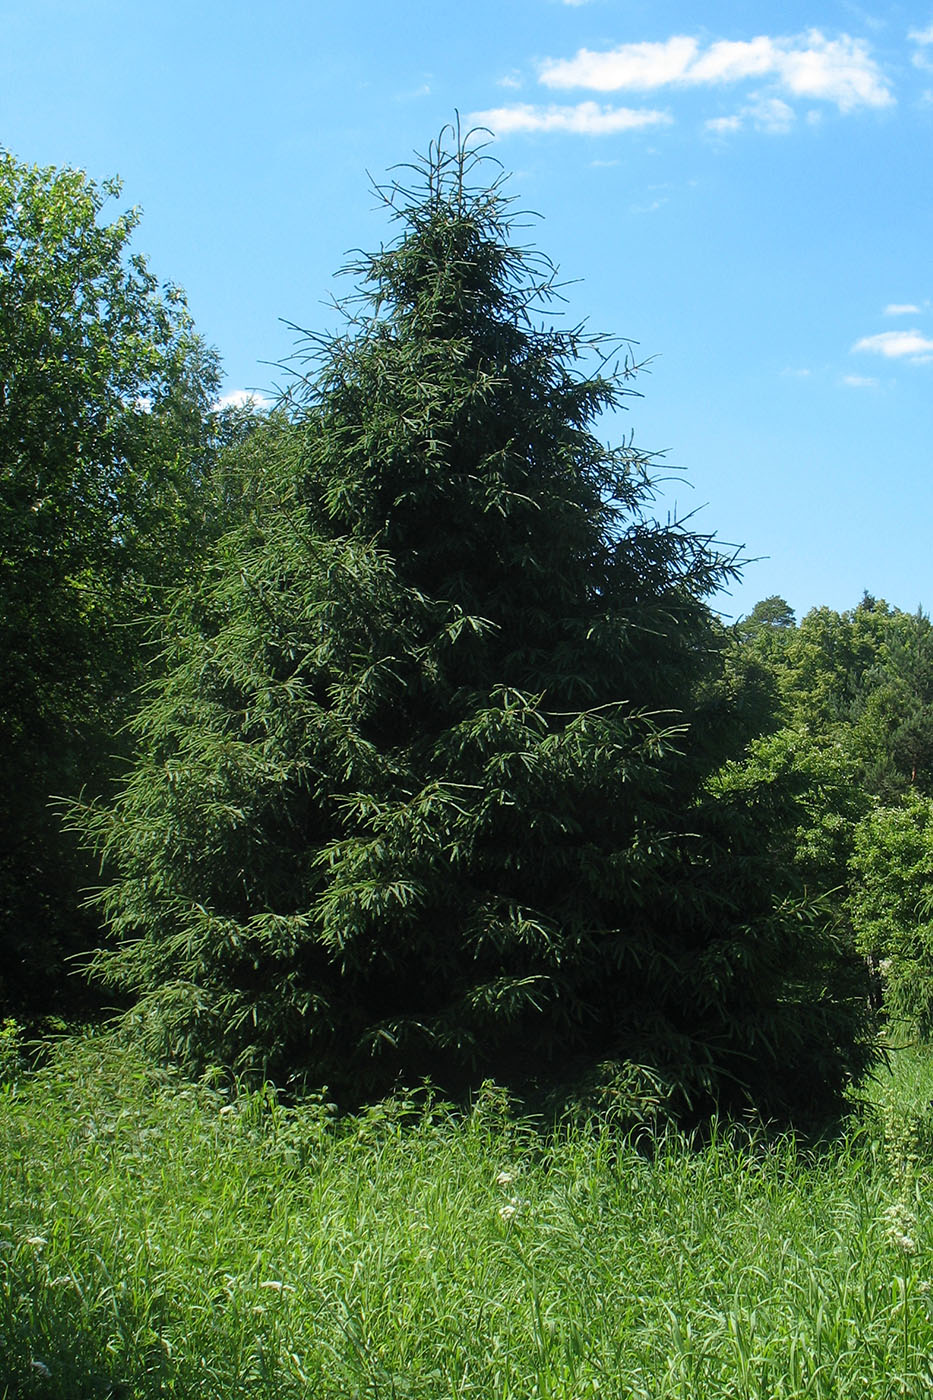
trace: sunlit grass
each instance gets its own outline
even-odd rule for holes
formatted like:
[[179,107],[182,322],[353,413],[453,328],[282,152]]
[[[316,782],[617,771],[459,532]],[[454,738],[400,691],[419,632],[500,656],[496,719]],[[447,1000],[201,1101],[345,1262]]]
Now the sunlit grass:
[[839,1142],[810,1153],[787,1138],[774,1143],[724,1131],[699,1151],[668,1139],[650,1159],[603,1132],[576,1129],[551,1142],[508,1116],[494,1091],[464,1120],[445,1109],[393,1104],[335,1123],[324,1101],[289,1113],[264,1093],[234,1099],[156,1072],[125,1049],[99,1038],[70,1047],[38,1074],[2,1091],[0,1102],[0,1396],[23,1400],[105,1397],[362,1397],[580,1400],[587,1396],[704,1400],[919,1396],[933,1386],[933,1226],[924,1205],[929,1143],[925,1136],[933,1070],[925,1053],[903,1050],[871,1091],[878,1108]]

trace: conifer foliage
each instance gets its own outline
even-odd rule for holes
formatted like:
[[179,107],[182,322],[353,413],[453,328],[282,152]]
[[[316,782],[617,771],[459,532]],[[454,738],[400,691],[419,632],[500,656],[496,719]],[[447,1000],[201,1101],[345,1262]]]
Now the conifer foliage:
[[601,411],[625,406],[634,365],[609,366],[605,342],[538,321],[558,290],[550,263],[520,248],[500,179],[483,184],[484,156],[458,137],[433,145],[412,176],[381,191],[399,237],[352,267],[359,288],[338,336],[311,341],[289,431],[272,437],[264,470],[277,484],[277,503],[220,544],[198,590],[179,598],[167,622],[167,669],[136,724],[141,756],[117,804],[84,815],[109,871],[102,898],[113,933],[96,972],[136,996],[135,1023],[172,1055],[327,1085],[352,1099],[426,1076],[459,1093],[490,1075],[508,1084],[574,1088],[598,1082],[625,1104],[709,1105],[754,1089],[766,1106],[813,1093],[813,1062],[829,1097],[866,1062],[870,1040],[854,993],[826,993],[826,975],[852,966],[815,916],[802,914],[752,781],[715,780],[732,740],[718,673],[717,627],[703,599],[733,570],[733,560],[682,524],[653,520],[650,460],[629,442],[607,449],[594,431]]

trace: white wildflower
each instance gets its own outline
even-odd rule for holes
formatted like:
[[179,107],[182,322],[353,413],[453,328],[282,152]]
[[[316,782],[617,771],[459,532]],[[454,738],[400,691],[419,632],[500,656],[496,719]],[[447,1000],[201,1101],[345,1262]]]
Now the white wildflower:
[[258,1287],[263,1289],[267,1289],[280,1292],[284,1291],[289,1292],[296,1292],[294,1287],[278,1280],[267,1280],[259,1282]]
[[528,1202],[517,1196],[511,1196],[508,1201],[500,1207],[498,1213],[501,1219],[507,1222],[512,1220],[527,1204]]
[[510,1185],[514,1180],[514,1173],[506,1170],[501,1170],[496,1178],[496,1183],[500,1186],[504,1187]]
[[914,1255],[918,1252],[915,1236],[918,1223],[917,1217],[900,1201],[885,1209],[883,1214],[888,1240],[896,1248],[905,1255]]
[[47,1244],[47,1240],[43,1237],[37,1235],[26,1237],[25,1243],[30,1246],[37,1249],[41,1248]]

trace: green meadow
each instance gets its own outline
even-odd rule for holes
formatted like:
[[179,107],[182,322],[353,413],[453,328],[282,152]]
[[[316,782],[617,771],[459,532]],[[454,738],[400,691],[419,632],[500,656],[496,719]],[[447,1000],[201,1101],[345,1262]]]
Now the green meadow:
[[5,1400],[148,1400],[152,1397],[314,1397],[318,1400],[510,1400],[650,1397],[654,1400],[829,1400],[921,1396],[933,1383],[933,1224],[926,1203],[933,1162],[933,1062],[917,1048],[895,1048],[842,1135],[815,1145],[736,1126],[694,1143],[676,1135],[631,1142],[606,1122],[551,1129],[513,1115],[501,1092],[487,1085],[467,1114],[422,1097],[388,1101],[360,1115],[337,1117],[323,1097],[289,1109],[269,1090],[235,1094],[155,1068],[112,1038],[98,1036],[61,1044],[40,1070],[26,1073],[8,1036],[5,1085],[0,1093],[0,1395]]

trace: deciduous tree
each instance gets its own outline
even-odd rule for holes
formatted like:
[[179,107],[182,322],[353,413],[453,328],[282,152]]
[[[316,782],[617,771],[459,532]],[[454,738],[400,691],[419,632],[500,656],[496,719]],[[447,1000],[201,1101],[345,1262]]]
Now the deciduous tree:
[[160,285],[131,244],[138,211],[103,220],[104,205],[120,193],[116,181],[97,185],[80,171],[32,168],[0,152],[0,756],[0,1003],[16,1015],[64,1009],[65,986],[63,958],[97,937],[78,904],[88,873],[50,805],[52,798],[106,785],[131,694],[142,677],[143,634],[135,623],[152,608],[162,587],[185,578],[204,543],[204,485],[211,454],[209,406],[216,393],[217,363],[194,332],[180,291]]

